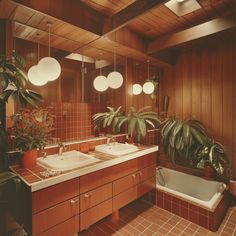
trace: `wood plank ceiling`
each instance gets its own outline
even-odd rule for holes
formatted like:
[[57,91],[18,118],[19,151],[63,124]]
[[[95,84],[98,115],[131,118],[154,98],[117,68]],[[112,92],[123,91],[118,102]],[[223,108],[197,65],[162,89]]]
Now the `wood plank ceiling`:
[[[15,22],[15,37],[31,41],[37,41],[37,34],[39,34],[39,42],[44,45],[48,45],[48,33],[47,22],[51,22],[52,26],[51,31],[52,35],[51,40],[51,47],[68,52],[77,52],[93,58],[99,58],[102,52],[103,59],[112,61],[114,47],[117,47],[118,61],[123,59],[118,57],[127,56],[142,61],[150,60],[152,64],[163,66],[168,64],[146,54],[144,42],[148,42],[161,36],[177,32],[210,20],[220,16],[228,16],[234,14],[233,8],[234,0],[198,0],[202,7],[201,9],[180,17],[171,12],[168,8],[163,5],[153,8],[149,11],[133,20],[124,27],[113,33],[103,36],[81,28],[57,18],[46,14],[18,3],[23,1],[18,1],[14,2],[9,0],[0,0],[0,17],[10,19]],[[86,4],[90,8],[94,9],[105,17],[110,17],[136,2],[133,0],[123,0],[119,1],[111,0],[81,0],[82,4]]]

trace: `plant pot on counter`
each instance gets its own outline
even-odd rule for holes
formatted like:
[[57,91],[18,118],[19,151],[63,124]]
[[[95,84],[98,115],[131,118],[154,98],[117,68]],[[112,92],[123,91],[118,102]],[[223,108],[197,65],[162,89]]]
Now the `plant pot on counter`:
[[203,171],[203,177],[208,180],[211,180],[215,179],[215,170],[213,166],[209,163],[205,163]]
[[35,166],[36,164],[37,159],[38,155],[37,149],[32,149],[34,150],[30,150],[26,151],[22,157],[22,166],[25,168],[30,168]]

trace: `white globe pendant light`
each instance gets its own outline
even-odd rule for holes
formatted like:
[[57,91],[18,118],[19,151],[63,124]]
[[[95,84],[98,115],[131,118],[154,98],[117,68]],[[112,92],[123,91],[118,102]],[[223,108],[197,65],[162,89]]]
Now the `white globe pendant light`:
[[[146,94],[152,94],[154,91],[155,87],[153,83],[151,81],[146,81],[143,85],[143,92]],[[149,68],[149,60],[147,60],[147,80],[149,80],[150,77],[149,72],[150,71]]]
[[51,34],[50,30],[51,26],[51,23],[48,22],[47,25],[49,28],[49,56],[47,57],[42,58],[39,62],[39,66],[41,75],[46,79],[49,81],[53,81],[57,79],[60,76],[61,72],[61,67],[59,63],[56,59],[51,57],[50,54],[50,48]]
[[137,95],[141,94],[142,90],[142,86],[139,84],[133,84],[132,91],[133,95]]
[[114,48],[114,71],[108,74],[107,79],[108,79],[108,83],[109,87],[113,89],[117,89],[121,87],[123,83],[123,77],[120,73],[116,71],[116,48]]
[[108,82],[106,77],[101,75],[97,76],[94,80],[93,85],[96,90],[100,92],[103,92],[107,90],[109,86],[108,87]]
[[41,86],[45,85],[48,81],[45,78],[45,77],[40,74],[39,65],[35,65],[31,67],[28,72],[28,76],[29,80],[32,84],[37,86]]
[[[40,73],[40,69],[38,64],[33,66],[28,70],[28,71],[27,75],[30,82],[34,85],[38,86],[42,86],[46,84],[48,82],[45,76],[44,76]],[[37,46],[37,54],[38,60],[37,60],[39,63],[39,39],[38,39]],[[39,34],[37,34],[37,37],[39,38]]]
[[153,93],[154,89],[154,84],[153,83],[148,81],[149,82],[145,82],[143,86],[143,91],[145,94],[149,94]]
[[47,78],[48,81],[53,81],[57,79],[60,76],[61,72],[61,67],[59,63],[55,58],[49,57],[43,57],[39,62],[40,71],[43,77]]

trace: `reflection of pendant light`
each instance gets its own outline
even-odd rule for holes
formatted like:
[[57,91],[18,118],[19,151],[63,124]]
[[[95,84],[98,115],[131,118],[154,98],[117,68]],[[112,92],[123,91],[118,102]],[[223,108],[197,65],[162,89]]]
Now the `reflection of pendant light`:
[[60,75],[61,71],[61,67],[59,63],[56,59],[51,57],[50,54],[50,39],[51,34],[50,33],[51,23],[47,23],[47,25],[49,29],[49,56],[41,59],[39,62],[40,70],[40,74],[45,77],[48,81],[53,81],[57,79]]
[[133,95],[139,95],[142,91],[142,86],[139,84],[133,84],[133,88],[132,89]]
[[[28,74],[29,81],[33,84],[37,86],[41,86],[46,84],[48,82],[45,78],[45,77],[40,74],[40,71],[38,63],[37,65],[32,66],[28,71],[27,76]],[[39,34],[37,34],[38,39],[37,46],[37,62],[39,62]]]
[[108,81],[106,77],[102,75],[101,59],[101,57],[99,61],[100,63],[100,75],[95,78],[93,84],[93,85],[95,89],[96,90],[100,92],[103,92],[107,90],[109,86],[108,83]]
[[114,71],[108,74],[108,78],[107,76],[109,87],[111,87],[112,89],[116,89],[122,86],[123,82],[123,77],[120,73],[116,71],[116,46],[114,49]]
[[[153,83],[149,81],[148,81],[144,83],[143,87],[143,91],[145,94],[149,94],[153,93],[153,92],[155,88]],[[147,80],[149,80],[149,59],[147,62]]]

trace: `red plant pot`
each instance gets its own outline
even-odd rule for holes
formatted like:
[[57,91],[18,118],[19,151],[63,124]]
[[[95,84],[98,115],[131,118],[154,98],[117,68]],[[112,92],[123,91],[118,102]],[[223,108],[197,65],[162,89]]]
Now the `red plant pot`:
[[22,159],[22,165],[24,168],[28,168],[33,167],[36,165],[36,162],[38,155],[37,149],[33,149],[33,150],[26,151],[23,156]]
[[211,164],[206,163],[204,166],[203,175],[204,173],[204,178],[207,179],[214,179],[215,177],[215,170]]

